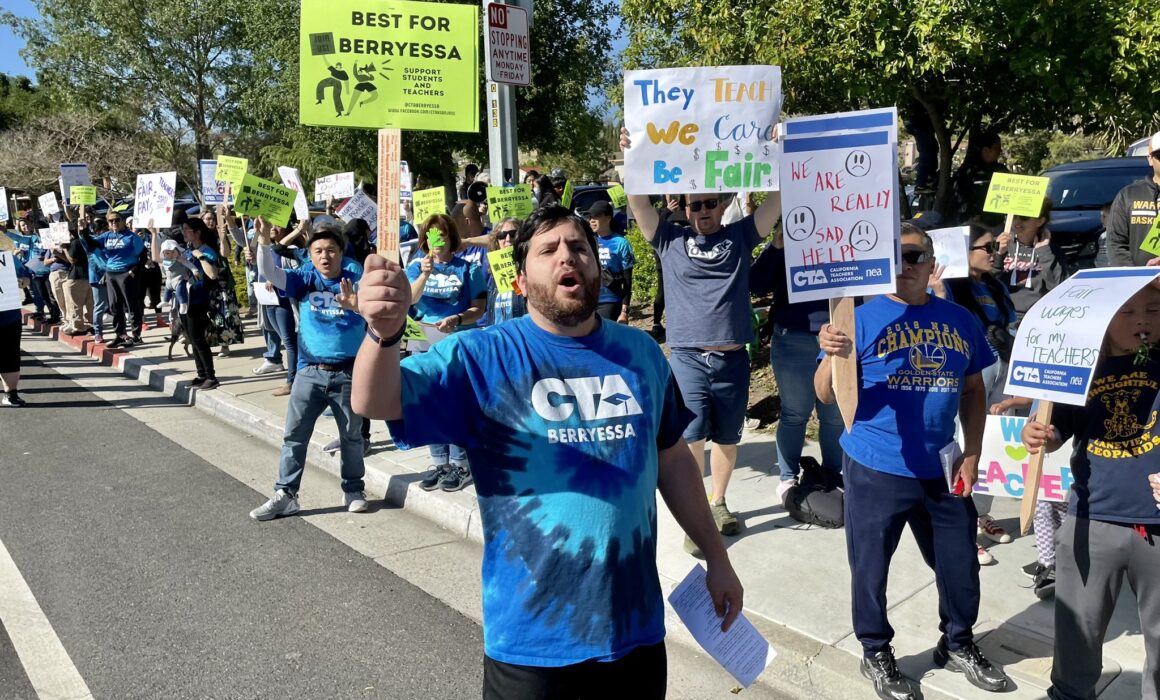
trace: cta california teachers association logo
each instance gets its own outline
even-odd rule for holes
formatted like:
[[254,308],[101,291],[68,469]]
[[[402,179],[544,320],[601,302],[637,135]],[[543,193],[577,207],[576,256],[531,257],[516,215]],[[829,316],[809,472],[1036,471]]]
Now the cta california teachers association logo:
[[[600,442],[635,437],[636,431],[631,421],[607,424],[606,419],[627,418],[642,414],[643,410],[626,381],[619,374],[600,377],[545,378],[538,380],[532,389],[531,402],[537,414],[546,421],[554,423],[579,419],[584,427],[548,428],[547,433],[549,443],[567,443]],[[589,423],[601,421],[599,426],[588,427]]]

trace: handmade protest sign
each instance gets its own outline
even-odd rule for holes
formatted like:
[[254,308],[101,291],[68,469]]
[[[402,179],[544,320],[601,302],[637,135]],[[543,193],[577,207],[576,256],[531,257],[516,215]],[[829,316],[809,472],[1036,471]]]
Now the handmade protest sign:
[[51,222],[48,228],[40,231],[42,243],[47,246],[67,245],[70,241],[70,235],[68,221],[64,222]]
[[378,208],[377,203],[361,190],[357,189],[352,197],[344,202],[336,210],[338,214],[348,221],[355,219],[361,219],[367,222],[372,232],[377,232],[378,222]]
[[0,186],[0,223],[6,222],[10,219],[10,215],[8,205],[8,197],[6,188]]
[[627,195],[623,186],[619,185],[613,185],[608,188],[607,192],[610,198],[612,205],[615,209],[620,209],[626,207],[628,203]]
[[380,0],[370,5],[362,0],[303,0],[301,5],[299,113],[303,125],[471,132],[479,131],[479,5],[415,2],[404,0]]
[[213,205],[226,203],[226,195],[228,183],[217,179],[217,160],[212,160],[203,159],[199,161],[200,186],[203,205]]
[[533,212],[532,191],[531,187],[527,185],[519,185],[512,187],[504,187],[488,186],[486,190],[488,207],[488,216],[495,223],[507,218],[523,219]]
[[60,184],[62,196],[67,204],[74,205],[79,204],[71,200],[71,191],[74,186],[86,186],[92,184],[87,164],[81,163],[65,163],[60,165]]
[[1013,215],[1035,218],[1040,216],[1050,181],[1049,178],[995,172],[992,177],[983,208],[985,212]]
[[49,192],[38,197],[38,203],[41,211],[47,218],[57,214],[61,211],[54,192]]
[[954,227],[927,231],[932,240],[937,264],[945,268],[942,273],[941,279],[963,278],[969,276],[969,241],[970,231],[969,227]]
[[70,189],[69,199],[72,204],[77,205],[95,205],[97,200],[96,186],[78,186],[74,185]]
[[326,201],[329,197],[337,200],[349,198],[354,195],[354,172],[346,172],[329,175],[316,179],[314,184],[315,190],[314,201]]
[[[1028,418],[1015,416],[1000,416],[988,415],[986,421],[978,470],[978,480],[973,490],[975,494],[1012,498],[1023,498],[1031,455],[1022,443],[1021,432]],[[1070,440],[1058,450],[1044,457],[1038,499],[1057,503],[1065,501],[1074,479],[1070,465],[1073,444]]]
[[248,169],[248,159],[223,155],[219,155],[217,159],[216,172],[215,176],[217,180],[226,183],[235,189],[239,187]]
[[273,224],[284,227],[288,225],[293,209],[296,194],[294,190],[247,173],[242,179],[240,187],[236,190],[234,206],[237,213],[253,217],[261,217]]
[[10,252],[0,251],[0,312],[20,309],[23,303],[23,293],[19,287],[16,272],[16,261]]
[[777,189],[778,149],[773,139],[782,104],[780,68],[773,66],[722,66],[630,71],[625,72],[624,95],[625,123],[633,146],[625,152],[625,181],[628,194],[720,192],[745,190],[764,191]]
[[1157,215],[1154,219],[1153,225],[1145,237],[1140,246],[1140,250],[1144,251],[1156,256],[1160,256],[1160,215]]
[[446,243],[442,233],[438,228],[432,227],[427,230],[426,235],[428,246],[428,250],[431,251],[436,248],[445,247]]
[[426,336],[419,324],[416,320],[408,316],[405,323],[405,330],[403,339],[410,341],[426,341]]
[[413,192],[414,222],[418,225],[422,225],[431,215],[446,213],[445,194],[443,186]]
[[489,269],[494,279],[498,293],[505,293],[514,291],[514,283],[517,277],[517,273],[514,261],[512,247],[506,247],[488,253],[488,259]]
[[137,228],[166,228],[171,226],[175,194],[176,172],[144,174],[138,175],[135,193],[133,223]]
[[294,210],[299,220],[305,221],[309,219],[309,208],[306,200],[298,170],[294,168],[286,166],[279,166],[278,171],[283,185],[294,191],[296,194],[294,204]]

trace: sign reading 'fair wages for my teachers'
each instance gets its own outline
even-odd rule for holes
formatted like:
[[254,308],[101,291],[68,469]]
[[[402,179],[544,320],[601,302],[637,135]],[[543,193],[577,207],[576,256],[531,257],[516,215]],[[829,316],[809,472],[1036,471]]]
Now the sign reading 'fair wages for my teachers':
[[1084,405],[1109,322],[1124,302],[1160,275],[1160,268],[1102,268],[1081,270],[1049,292],[1029,309],[1019,326],[1010,361],[1005,394],[1075,405]]
[[774,136],[782,105],[780,68],[773,66],[728,66],[626,71],[624,90],[625,122],[632,144],[625,154],[625,185],[629,194],[765,191],[778,189],[778,151]]

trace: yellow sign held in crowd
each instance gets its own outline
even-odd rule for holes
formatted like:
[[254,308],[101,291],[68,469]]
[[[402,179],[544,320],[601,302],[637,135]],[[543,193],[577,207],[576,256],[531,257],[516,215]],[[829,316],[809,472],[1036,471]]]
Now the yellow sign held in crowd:
[[97,194],[95,186],[81,186],[75,185],[70,187],[69,199],[73,205],[95,205],[97,201]]
[[478,5],[390,0],[368,3],[362,0],[303,0],[301,8],[300,53],[300,119],[303,124],[325,126],[473,132],[479,131],[478,56],[480,10]]
[[446,213],[445,192],[443,186],[413,192],[413,199],[412,203],[414,215],[414,222],[417,227],[422,226],[431,215]]
[[234,197],[235,197],[234,208],[237,213],[253,217],[261,217],[273,224],[283,227],[287,226],[293,211],[296,194],[294,190],[247,173],[243,177],[240,187],[235,188]]
[[992,177],[983,208],[985,212],[1004,214],[1035,218],[1040,217],[1050,178],[1031,176],[1017,175],[1006,173],[994,173]]
[[571,208],[572,198],[573,200],[574,187],[571,180],[567,180],[563,189],[561,197],[561,205],[566,208]]
[[532,191],[531,187],[527,185],[519,185],[512,187],[505,187],[487,186],[488,217],[494,222],[498,222],[506,218],[514,218],[522,220],[533,212]]
[[488,262],[490,271],[495,281],[497,292],[501,294],[514,291],[513,284],[518,276],[513,256],[513,247],[506,247],[488,253]]
[[217,181],[229,183],[235,191],[241,186],[242,181],[248,170],[248,159],[222,155],[217,156],[217,165],[215,177]]
[[405,329],[403,339],[410,341],[426,341],[427,339],[423,330],[419,323],[409,316],[406,318]]
[[611,200],[612,206],[616,209],[620,209],[626,207],[628,203],[628,198],[623,186],[617,184],[609,187],[607,192]]

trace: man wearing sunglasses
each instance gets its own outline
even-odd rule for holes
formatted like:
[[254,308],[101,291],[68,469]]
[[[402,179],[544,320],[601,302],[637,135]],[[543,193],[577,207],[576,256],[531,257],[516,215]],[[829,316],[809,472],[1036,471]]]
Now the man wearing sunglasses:
[[[712,441],[711,467],[712,479],[711,509],[719,531],[726,536],[740,534],[742,524],[728,509],[724,498],[734,468],[747,408],[750,376],[749,357],[744,345],[754,340],[748,295],[751,251],[769,235],[780,216],[780,192],[771,192],[753,214],[723,227],[724,199],[717,193],[686,194],[688,227],[663,220],[646,195],[628,195],[629,205],[646,241],[650,242],[660,257],[666,298],[667,342],[671,350],[670,365],[687,406],[696,416],[683,435],[703,473],[705,441]],[[621,131],[621,147],[627,150],[631,143],[626,128]],[[692,540],[686,539],[685,550],[698,555]]]
[[1111,266],[1160,266],[1160,258],[1139,248],[1155,223],[1160,203],[1160,131],[1150,138],[1147,161],[1152,170],[1151,177],[1132,183],[1121,190],[1114,200],[1107,220],[1107,257]]
[[[127,228],[123,215],[111,211],[106,218],[111,230],[96,237],[82,232],[82,238],[89,253],[100,251],[104,259],[106,284],[114,323],[114,337],[108,347],[131,346],[141,341],[143,301],[134,272],[144,248],[142,239]],[[126,318],[129,322],[127,331]]]
[[[815,376],[815,387],[822,402],[834,403],[831,357],[854,354],[858,361],[860,386],[853,427],[842,436],[847,549],[852,572],[853,629],[863,647],[862,674],[873,682],[880,699],[907,700],[917,697],[912,685],[899,673],[891,645],[893,631],[887,618],[886,590],[890,559],[908,522],[925,561],[935,570],[939,594],[940,636],[934,654],[935,664],[963,674],[972,685],[991,692],[1004,690],[1010,682],[1002,670],[991,665],[974,643],[973,627],[977,619],[980,597],[979,565],[975,543],[978,513],[969,495],[976,480],[986,411],[983,370],[996,361],[979,322],[964,308],[926,292],[935,262],[932,240],[916,225],[902,224],[902,257],[894,294],[875,297],[856,309],[854,338],[828,324],[818,334],[823,356]],[[943,470],[940,453],[955,440],[955,416],[960,417],[966,445],[949,474]]]

